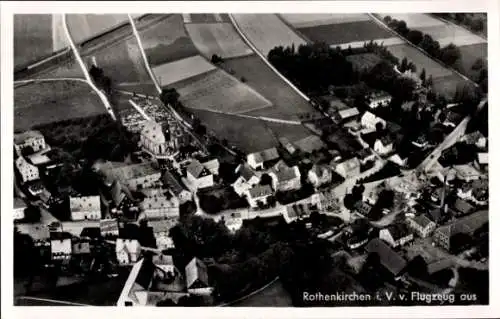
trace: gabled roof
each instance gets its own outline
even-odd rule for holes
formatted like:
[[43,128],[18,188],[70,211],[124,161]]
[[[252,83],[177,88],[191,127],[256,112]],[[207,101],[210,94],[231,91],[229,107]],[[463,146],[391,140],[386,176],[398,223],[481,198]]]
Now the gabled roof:
[[156,143],[161,144],[165,143],[166,141],[165,134],[164,136],[162,125],[154,121],[147,121],[144,125],[143,130],[142,128],[141,134],[145,136],[149,139]]
[[428,226],[432,222],[429,218],[422,214],[417,216],[413,219],[415,223],[419,225],[419,226],[424,228]]
[[81,232],[80,235],[80,237],[96,238],[100,238],[101,236],[101,231],[100,227],[84,227]]
[[366,248],[367,252],[372,253],[376,253],[379,255],[381,264],[395,276],[401,273],[404,268],[405,268],[407,263],[406,260],[393,250],[384,242],[378,238],[374,238],[367,244]]
[[218,174],[219,169],[220,165],[218,159],[213,159],[202,163],[203,166],[210,171],[211,174]]
[[201,177],[202,173],[204,172],[205,168],[198,160],[194,159],[187,167],[186,169],[188,173],[192,175],[193,177],[197,178]]
[[283,161],[279,161],[273,168],[272,171],[275,175],[279,183],[280,182],[287,181],[300,177],[298,173],[298,171],[299,171],[297,166],[292,167],[288,167]]
[[208,286],[208,278],[207,267],[202,261],[195,257],[185,266],[186,282],[188,289],[198,280],[207,286]]
[[356,157],[354,157],[338,164],[337,166],[343,167],[346,172],[351,171],[359,167],[360,165],[359,159]]
[[279,158],[279,154],[276,148],[274,147],[262,151],[249,154],[248,157],[249,157],[253,156],[255,160],[256,163],[262,163],[278,159]]
[[22,133],[16,134],[14,136],[14,144],[23,144],[26,140],[34,138],[42,139],[44,138],[43,134],[39,131],[33,130],[29,130],[31,131],[26,131]]
[[467,202],[459,198],[457,198],[454,203],[453,206],[454,209],[462,214],[467,214],[471,212],[474,210],[474,206],[473,206]]
[[388,226],[387,229],[390,233],[392,237],[394,240],[398,240],[411,234],[411,233],[406,224],[400,223],[395,223]]
[[240,164],[236,169],[236,174],[238,174],[246,181],[248,181],[253,177],[257,175],[255,173],[247,163],[242,163],[244,164]]
[[459,218],[448,224],[440,227],[435,231],[449,237],[459,233],[465,233],[469,234],[473,232],[487,222],[488,222],[488,210],[483,210],[461,218]]
[[483,152],[481,153],[477,153],[477,159],[479,164],[483,164],[488,165],[488,153]]
[[344,109],[339,111],[338,113],[341,119],[346,119],[354,116],[359,115],[359,111],[357,108],[353,107],[352,108]]
[[183,191],[187,190],[182,186],[180,182],[170,171],[166,171],[164,175],[163,176],[163,180],[170,188],[174,194],[174,195],[179,196]]
[[315,135],[311,135],[299,140],[294,143],[302,152],[309,153],[323,149],[326,147],[326,144],[322,141],[320,137]]
[[272,195],[272,190],[270,186],[268,185],[256,185],[250,189],[249,190],[249,194],[251,198],[259,198],[265,196]]
[[388,134],[387,134],[383,136],[378,139],[382,144],[382,145],[386,146],[392,144],[393,142],[391,138]]

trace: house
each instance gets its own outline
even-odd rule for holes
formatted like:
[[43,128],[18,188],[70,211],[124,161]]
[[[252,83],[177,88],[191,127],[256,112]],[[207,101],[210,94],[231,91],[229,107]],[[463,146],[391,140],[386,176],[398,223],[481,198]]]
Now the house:
[[402,158],[400,154],[393,154],[388,160],[394,163],[399,166],[403,167],[406,166],[408,158],[406,157]]
[[26,203],[21,199],[17,197],[14,198],[13,218],[15,220],[21,220],[25,218],[25,210],[27,207]]
[[25,183],[31,181],[38,180],[39,178],[39,171],[37,167],[29,163],[21,156],[19,156],[15,161],[15,165],[18,171],[21,178],[21,183]]
[[176,197],[169,198],[162,194],[156,194],[151,196],[146,196],[143,201],[139,205],[140,210],[145,218],[149,220],[155,219],[178,218],[179,216],[179,210],[180,204]]
[[185,270],[186,284],[187,288],[190,293],[198,294],[198,292],[202,292],[209,287],[207,267],[200,259],[195,257],[186,265]]
[[397,278],[402,274],[407,264],[406,260],[397,253],[382,240],[378,238],[374,238],[364,247],[368,253],[374,253],[379,256],[381,265],[393,276]]
[[431,209],[427,210],[426,215],[429,219],[437,225],[438,225],[444,220],[445,216],[444,211],[440,208],[434,208],[436,209]]
[[41,132],[32,130],[28,131],[14,135],[14,145],[17,152],[21,152],[26,148],[30,147],[33,153],[41,151],[47,147],[44,137]]
[[275,165],[269,173],[272,179],[273,185],[273,189],[276,191],[285,191],[296,190],[301,187],[301,175],[298,166],[289,167],[282,161]]
[[290,223],[298,219],[306,218],[306,217],[310,216],[311,212],[311,208],[312,204],[310,203],[300,203],[296,204],[291,204],[286,206],[286,210],[282,213],[284,218],[287,223]]
[[459,217],[460,216],[467,215],[473,212],[475,208],[470,204],[464,200],[459,198],[458,197],[450,207],[453,212],[455,216]]
[[187,180],[190,182],[194,189],[200,189],[214,186],[214,177],[211,172],[198,161],[199,160],[193,159],[186,169],[187,173]]
[[454,168],[456,172],[456,177],[459,179],[467,182],[481,178],[482,174],[476,169],[473,166],[465,164],[463,165],[458,165],[454,166]]
[[53,260],[68,260],[71,258],[72,250],[72,237],[70,233],[64,232],[51,232],[50,237],[51,255]]
[[119,162],[99,162],[94,164],[93,168],[97,173],[101,173],[105,178],[105,184],[110,186],[117,180],[130,191],[134,191],[146,188],[150,188],[160,183],[161,173],[160,171],[154,168],[153,162],[146,162],[135,164],[127,164]]
[[433,239],[436,244],[445,249],[449,250],[451,246],[451,238],[455,235],[461,233],[468,234],[472,234],[475,230],[479,228],[487,222],[488,222],[488,210],[482,210],[467,216],[460,218],[454,220],[448,224],[437,228],[434,233]]
[[391,95],[385,92],[379,91],[381,92],[376,92],[371,94],[368,98],[368,103],[370,108],[373,109],[380,107],[383,107],[388,106],[392,99]]
[[487,139],[481,132],[477,131],[464,135],[461,140],[462,141],[468,144],[470,144],[474,145],[479,148],[482,149],[486,148],[487,144]]
[[415,231],[421,238],[425,238],[429,236],[436,226],[436,224],[423,214],[422,214],[412,218],[408,219],[409,227]]
[[358,158],[355,157],[342,162],[335,165],[335,172],[337,173],[344,178],[347,179],[358,176],[360,173],[360,162]]
[[360,162],[361,165],[363,165],[370,161],[375,160],[376,156],[372,151],[371,149],[367,147],[360,150],[355,153],[356,158],[358,158]]
[[71,216],[72,220],[76,221],[81,220],[97,220],[101,219],[101,207],[100,196],[92,196],[70,197],[69,199]]
[[385,228],[381,230],[379,234],[379,238],[383,240],[389,244],[393,248],[399,247],[404,245],[412,240],[413,240],[413,235],[410,231],[406,224],[392,224]]
[[283,137],[278,139],[282,147],[291,155],[293,155],[297,150],[297,149],[287,138]]
[[394,144],[391,137],[387,134],[377,139],[374,144],[374,151],[380,155],[386,155],[393,151]]
[[251,168],[247,163],[243,163],[236,168],[235,173],[239,176],[236,181],[232,185],[234,191],[240,196],[253,186],[259,183],[259,178],[255,172]]
[[268,163],[279,159],[279,155],[277,150],[274,146],[273,148],[267,149],[263,151],[249,154],[247,156],[247,162],[252,169],[257,170],[262,170],[264,169],[264,165],[268,164]]
[[156,239],[156,244],[159,249],[163,249],[176,248],[171,237],[169,237],[169,232],[172,227],[174,227],[177,221],[175,220],[162,219],[160,220],[148,220],[148,225],[153,229],[153,233]]
[[295,143],[294,143],[300,151],[307,154],[311,154],[314,152],[319,151],[326,148],[326,144],[322,141],[320,137],[315,135],[311,135],[296,141]]
[[90,242],[87,240],[77,240],[72,243],[72,254],[75,255],[79,256],[86,255],[90,255],[91,251],[91,249]]
[[176,272],[176,268],[174,264],[172,256],[170,255],[158,254],[160,255],[155,255],[152,257],[152,261],[154,265],[155,265],[166,273],[171,273],[173,276]]
[[[154,121],[146,121],[140,135],[140,142],[143,148],[155,156],[166,156],[174,151],[176,146],[170,140],[170,135],[168,132],[164,132],[162,125]],[[164,134],[167,133],[168,135]]]
[[141,246],[138,240],[133,238],[117,238],[116,240],[115,249],[117,260],[120,265],[128,265],[137,262],[141,252]]
[[378,123],[382,124],[382,128],[385,128],[387,123],[386,122],[386,121],[381,118],[376,116],[372,113],[368,111],[366,111],[361,118],[361,123],[362,127],[366,129],[366,130],[375,131]]
[[39,153],[37,153],[27,156],[28,159],[30,163],[36,166],[41,166],[49,163],[51,160],[47,155]]
[[118,221],[115,219],[101,219],[99,223],[100,233],[101,231],[102,236],[113,235],[119,236],[119,228]]
[[358,109],[356,107],[353,107],[349,108],[337,111],[332,117],[332,120],[337,124],[350,121],[351,120],[356,118],[360,114]]
[[171,191],[178,199],[180,204],[182,204],[192,199],[192,195],[181,183],[170,171],[166,171],[163,176],[163,181],[165,185],[169,187]]
[[308,175],[308,179],[311,184],[316,188],[328,183],[330,183],[332,179],[332,173],[331,169],[327,166],[323,165],[316,165],[316,164],[309,170]]
[[248,202],[252,208],[260,208],[259,205],[267,205],[269,197],[273,195],[273,191],[269,185],[255,185],[247,190],[246,193],[246,198]]
[[213,175],[218,177],[219,173],[220,164],[218,160],[219,159],[211,159],[213,160],[206,161],[201,164]]
[[477,152],[476,158],[474,162],[474,167],[480,171],[487,173],[488,171],[488,153],[482,152],[478,153]]
[[361,215],[366,216],[370,213],[372,209],[372,205],[366,202],[362,201],[357,201],[354,205],[354,209],[361,214]]

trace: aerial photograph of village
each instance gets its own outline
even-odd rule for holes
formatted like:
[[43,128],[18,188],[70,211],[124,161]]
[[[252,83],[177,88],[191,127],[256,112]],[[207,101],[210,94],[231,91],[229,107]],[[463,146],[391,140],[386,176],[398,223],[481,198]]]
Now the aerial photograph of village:
[[301,307],[489,305],[488,47],[487,13],[254,13],[14,14],[13,161],[14,197],[13,220],[14,306]]

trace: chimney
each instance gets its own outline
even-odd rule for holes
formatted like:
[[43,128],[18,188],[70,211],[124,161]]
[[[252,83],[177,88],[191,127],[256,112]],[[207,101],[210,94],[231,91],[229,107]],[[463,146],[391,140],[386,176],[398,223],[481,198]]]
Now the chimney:
[[447,173],[444,177],[444,182],[441,197],[441,203],[440,208],[443,210],[445,207],[446,189],[447,185],[447,180],[448,176]]

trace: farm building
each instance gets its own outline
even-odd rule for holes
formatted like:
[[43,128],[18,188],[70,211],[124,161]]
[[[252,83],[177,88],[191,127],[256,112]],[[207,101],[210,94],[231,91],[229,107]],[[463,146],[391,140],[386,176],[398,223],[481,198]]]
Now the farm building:
[[249,154],[247,156],[247,162],[252,169],[257,170],[263,170],[266,163],[269,163],[278,159],[279,159],[279,155],[277,150],[274,146],[273,148],[267,149],[263,151]]

